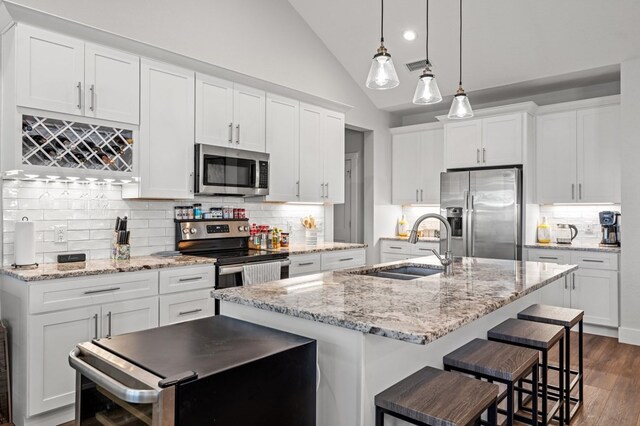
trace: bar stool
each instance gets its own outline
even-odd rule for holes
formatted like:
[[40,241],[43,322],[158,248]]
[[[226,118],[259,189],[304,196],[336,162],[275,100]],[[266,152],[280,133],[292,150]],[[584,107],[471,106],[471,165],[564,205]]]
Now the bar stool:
[[[557,344],[559,351],[559,364],[564,365],[564,329],[559,326],[516,319],[509,319],[488,331],[489,340],[498,341],[524,347],[538,350],[542,355],[540,384],[542,388],[541,394],[542,406],[539,410],[542,420],[542,425],[547,425],[554,417],[558,413],[560,423],[564,423],[563,399],[559,397],[552,408],[548,409],[549,393],[549,385],[548,376],[549,366],[548,361],[550,349]],[[559,388],[564,389],[564,375],[559,373]],[[523,405],[519,398],[519,408],[528,411]]]
[[[479,379],[505,384],[508,388],[498,396],[497,405],[506,399],[507,403],[507,410],[498,409],[498,413],[506,415],[506,424],[511,426],[515,420],[534,425],[538,425],[538,384],[539,354],[537,350],[481,339],[475,339],[443,357],[443,362],[446,371],[457,371],[474,376]],[[516,383],[530,375],[532,376],[532,388],[530,393],[532,400],[532,408],[531,419],[514,413],[514,398]],[[518,392],[529,392],[520,386]]]
[[[583,403],[583,398],[584,386],[583,379],[584,375],[583,354],[583,323],[584,311],[576,309],[544,305],[535,304],[522,311],[518,315],[519,319],[556,325],[564,327],[565,333],[565,365],[562,371],[565,375],[564,381],[565,385],[564,394],[565,392],[565,423],[569,424],[571,420]],[[578,323],[578,370],[571,370],[571,329]],[[578,384],[578,398],[572,397],[571,393],[574,389]],[[549,368],[560,371],[560,366],[556,366],[550,365]],[[571,375],[575,376],[572,382]],[[572,410],[571,403],[575,404]]]
[[[376,414],[376,426],[384,426],[384,413],[415,425],[424,426],[463,426],[480,423],[495,426],[497,422],[497,404],[498,386],[493,384],[473,379],[457,373],[447,372],[430,367],[425,367],[397,383],[375,396]],[[486,422],[480,420],[484,411],[488,411],[488,418]]]

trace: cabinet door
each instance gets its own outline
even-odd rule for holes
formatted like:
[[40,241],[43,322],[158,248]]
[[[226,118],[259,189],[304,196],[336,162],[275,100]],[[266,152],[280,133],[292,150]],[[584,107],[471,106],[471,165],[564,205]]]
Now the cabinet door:
[[233,146],[234,142],[233,135],[233,100],[234,96],[233,83],[225,80],[198,73],[196,76],[196,82],[195,139],[196,143],[206,144],[226,147]]
[[394,135],[392,143],[392,204],[400,205],[403,204],[416,204],[420,202],[420,186],[423,181],[422,176],[422,165],[420,164],[422,157],[422,147],[425,137],[425,132],[417,132],[413,133],[409,133]]
[[181,199],[193,198],[194,136],[194,75],[192,71],[142,58],[141,73],[141,104],[139,161],[140,159],[140,198],[158,198]]
[[593,203],[608,202],[621,203],[621,187],[620,114],[620,109],[618,105],[609,106],[577,111],[578,169],[578,201]]
[[100,306],[95,306],[29,316],[28,337],[28,384],[27,393],[28,397],[27,414],[30,416],[75,403],[75,371],[68,365],[68,354],[79,343],[88,341],[98,336]]
[[325,200],[333,203],[340,204],[344,203],[345,191],[345,137],[344,114],[327,111],[323,118],[323,134],[324,171],[325,193]]
[[537,117],[537,159],[537,170],[538,204],[577,202],[576,180],[577,176],[576,162],[577,148],[576,125],[576,111],[565,112],[545,115]]
[[209,289],[193,291],[160,296],[160,326],[193,320],[215,315],[215,300],[211,298]]
[[35,28],[22,24],[18,24],[16,49],[17,53],[17,105],[62,113],[78,115],[83,115],[84,65],[84,42],[81,40]]
[[444,134],[442,129],[436,129],[425,132],[423,137],[423,141],[420,152],[420,163],[415,171],[422,170],[420,181],[420,204],[440,204],[440,173],[444,171]]
[[619,327],[618,316],[618,271],[611,271],[588,269],[579,269],[574,274],[571,292],[571,308],[585,310],[584,323],[591,324],[615,327]]
[[466,120],[458,122],[452,122],[445,125],[446,166],[447,169],[478,167],[482,166],[481,161],[481,152],[482,124],[481,120]]
[[102,328],[101,337],[108,337],[153,328],[158,326],[158,297],[145,298],[112,303],[103,305],[101,310],[102,320],[101,319]]
[[324,201],[324,171],[323,156],[324,148],[322,145],[321,133],[323,112],[321,108],[304,104],[300,104],[300,201],[311,202],[320,202]]
[[522,146],[523,142],[522,125],[522,113],[487,118],[482,120],[482,144],[481,161],[484,166],[495,166],[518,165],[522,164]]
[[267,117],[266,130],[267,134],[266,143],[267,151],[270,155],[269,186],[269,192],[268,201],[298,201],[299,180],[300,119],[299,102],[268,93],[266,111]]
[[93,44],[87,43],[85,47],[85,106],[84,111],[86,116],[109,120],[135,124],[139,124],[139,103],[140,95],[139,88],[140,82],[139,57],[137,56]]
[[541,300],[542,304],[565,307],[570,307],[570,293],[569,284],[571,277],[562,278],[552,283],[547,285],[540,290]]
[[266,97],[265,92],[236,84],[234,87],[234,106],[235,146],[241,149],[262,152],[266,151],[265,143]]

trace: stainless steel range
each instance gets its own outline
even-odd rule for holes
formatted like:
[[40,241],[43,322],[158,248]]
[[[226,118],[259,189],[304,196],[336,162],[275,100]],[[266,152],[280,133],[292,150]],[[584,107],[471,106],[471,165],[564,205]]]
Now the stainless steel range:
[[[280,264],[280,279],[288,278],[290,261],[287,253],[272,252],[264,250],[257,250],[249,248],[250,229],[248,219],[206,219],[200,220],[175,221],[176,233],[175,249],[185,254],[216,258],[216,274],[215,290],[243,285],[243,273],[245,265],[259,263],[272,263],[276,262]],[[216,314],[219,314],[219,301],[216,300]]]

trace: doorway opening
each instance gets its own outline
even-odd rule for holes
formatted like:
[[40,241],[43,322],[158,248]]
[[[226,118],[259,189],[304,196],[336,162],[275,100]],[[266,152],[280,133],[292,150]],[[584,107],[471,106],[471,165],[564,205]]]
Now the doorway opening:
[[345,163],[345,203],[334,205],[334,241],[338,242],[353,243],[363,243],[364,239],[364,132],[349,129],[345,129],[345,155],[344,159]]

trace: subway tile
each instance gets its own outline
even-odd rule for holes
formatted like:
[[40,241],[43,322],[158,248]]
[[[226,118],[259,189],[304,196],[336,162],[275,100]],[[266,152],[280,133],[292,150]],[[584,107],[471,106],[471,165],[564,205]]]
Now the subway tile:
[[148,226],[151,228],[173,228],[174,224],[173,219],[150,219],[148,222]]
[[90,239],[92,240],[107,239],[112,239],[114,236],[114,230],[110,229],[105,229],[107,230],[93,230],[89,231],[90,233]]
[[95,230],[93,229],[102,230],[111,229],[111,230],[115,229],[115,220],[102,219],[100,220],[91,220],[89,221],[90,225],[90,229]]
[[90,237],[90,231],[88,230],[75,230],[71,231],[67,231],[67,237],[68,241],[75,241],[86,240],[93,239],[91,238]]
[[91,228],[92,221],[90,220],[74,220],[68,222],[68,228],[70,231],[73,230],[87,230]]
[[89,257],[94,260],[99,259],[109,259],[111,255],[111,250],[109,249],[101,249],[97,250],[90,250],[90,254]]
[[132,219],[161,219],[165,218],[165,210],[135,210],[131,212],[132,214]]
[[107,249],[111,247],[111,239],[105,239],[103,240],[99,240],[77,241],[68,241],[68,250],[82,250],[103,249]]
[[49,220],[67,220],[88,219],[90,215],[89,216],[89,211],[85,210],[44,210],[44,219]]
[[148,220],[144,220],[128,219],[128,229],[133,230],[133,229],[144,228],[148,228],[149,226],[149,222]]

